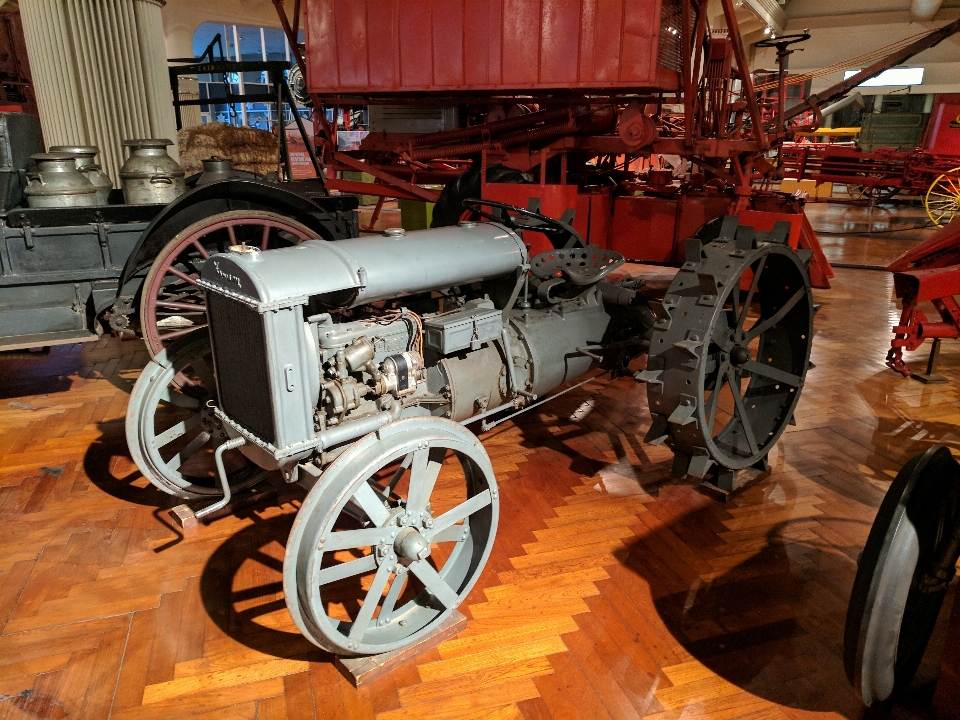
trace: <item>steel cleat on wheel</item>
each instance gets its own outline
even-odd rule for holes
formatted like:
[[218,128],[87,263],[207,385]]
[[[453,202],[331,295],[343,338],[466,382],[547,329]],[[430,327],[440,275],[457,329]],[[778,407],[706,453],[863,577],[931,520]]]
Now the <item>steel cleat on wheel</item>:
[[652,426],[645,439],[654,444],[666,443],[675,453],[674,474],[700,478],[727,493],[737,488],[737,474],[748,468],[764,469],[767,455],[792,419],[809,364],[814,308],[805,258],[785,244],[790,225],[784,223],[768,233],[756,232],[732,216],[725,219],[718,239],[705,245],[696,239],[687,240],[687,258],[655,312],[656,317],[646,369],[635,376],[647,384]]
[[460,424],[442,418],[414,417],[393,422],[353,444],[324,471],[303,502],[288,539],[284,563],[284,591],[288,609],[301,632],[317,646],[341,656],[376,654],[402,649],[431,634],[458,607],[476,582],[493,546],[499,514],[499,496],[489,458],[477,438]]

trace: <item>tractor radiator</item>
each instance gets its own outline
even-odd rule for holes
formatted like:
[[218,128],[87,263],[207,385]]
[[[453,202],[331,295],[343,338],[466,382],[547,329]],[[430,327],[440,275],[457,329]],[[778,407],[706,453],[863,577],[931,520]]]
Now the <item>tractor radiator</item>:
[[261,439],[272,444],[276,443],[275,425],[268,376],[266,341],[262,316],[257,310],[225,296],[210,292],[207,297],[209,322],[212,344],[216,348],[214,360],[220,407],[228,416]]

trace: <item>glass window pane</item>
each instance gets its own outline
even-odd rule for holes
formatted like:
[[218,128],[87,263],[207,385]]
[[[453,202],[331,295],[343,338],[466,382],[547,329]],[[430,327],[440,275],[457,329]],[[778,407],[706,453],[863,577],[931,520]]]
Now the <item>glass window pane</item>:
[[267,55],[267,60],[278,61],[282,61],[286,60],[285,42],[285,37],[282,30],[274,28],[266,28],[264,31],[264,37]]
[[[195,57],[199,57],[219,32],[223,38],[224,32],[224,25],[219,23],[205,22],[198,26],[193,37],[193,53]],[[219,59],[219,51],[216,45],[213,50],[215,59]]]

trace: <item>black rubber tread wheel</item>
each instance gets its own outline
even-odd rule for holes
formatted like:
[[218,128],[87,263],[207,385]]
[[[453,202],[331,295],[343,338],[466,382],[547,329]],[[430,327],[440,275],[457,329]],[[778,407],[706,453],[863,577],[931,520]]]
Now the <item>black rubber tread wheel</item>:
[[[445,185],[434,208],[431,226],[433,228],[457,225],[464,213],[462,202],[466,199],[481,197],[480,169],[479,164]],[[497,164],[487,167],[487,182],[502,183],[528,184],[532,182],[531,178],[523,172]]]
[[867,706],[894,698],[908,688],[919,666],[936,623],[946,591],[946,586],[924,591],[924,565],[933,557],[960,509],[960,465],[945,446],[936,446],[908,461],[893,481],[880,507],[860,559],[846,618],[844,638],[844,664],[846,673]]

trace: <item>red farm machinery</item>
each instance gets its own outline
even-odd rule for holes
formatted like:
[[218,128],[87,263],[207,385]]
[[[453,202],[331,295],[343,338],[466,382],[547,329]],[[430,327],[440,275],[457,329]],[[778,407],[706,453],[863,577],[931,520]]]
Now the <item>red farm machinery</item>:
[[[790,245],[811,251],[810,275],[814,287],[828,287],[832,273],[797,197],[755,189],[755,180],[775,176],[778,148],[797,131],[819,126],[819,106],[960,29],[960,22],[935,31],[795,108],[763,113],[752,82],[732,0],[721,0],[726,29],[709,27],[706,0],[663,0],[569,3],[523,0],[428,4],[403,0],[295,0],[289,17],[282,0],[274,1],[289,39],[296,39],[302,15],[306,50],[295,54],[308,99],[318,108],[335,108],[332,125],[323,111],[315,113],[317,165],[325,168],[327,189],[379,197],[375,218],[385,197],[437,203],[432,224],[453,224],[461,218],[463,199],[476,197],[533,209],[555,218],[567,217],[587,241],[641,263],[680,265],[683,260],[683,241],[711,221],[731,213],[758,230],[771,230],[779,219],[791,223]],[[355,150],[338,150],[336,117],[363,106],[377,109],[378,116],[402,117],[427,106],[452,122],[435,131],[403,132],[387,123],[366,135]],[[781,36],[773,41],[779,52],[781,91],[788,45],[806,36]],[[543,237],[527,233],[533,252],[549,247]],[[361,183],[360,172],[374,180]]]
[[[722,0],[728,29],[714,32],[707,25],[706,3],[693,0],[577,4],[525,2],[434,3],[309,0],[303,8],[307,52],[298,59],[315,106],[343,108],[366,106],[457,108],[468,122],[432,133],[370,132],[354,151],[337,150],[334,127],[318,112],[318,155],[326,169],[328,189],[384,197],[436,202],[434,225],[460,220],[462,199],[476,197],[535,209],[549,216],[572,218],[572,225],[592,244],[619,252],[632,261],[678,265],[683,261],[683,241],[711,221],[733,213],[758,230],[771,230],[778,219],[791,222],[790,244],[815,252],[811,270],[814,286],[827,287],[832,274],[796,197],[753,190],[753,175],[772,170],[764,156],[786,136],[784,113],[764,124],[753,90],[731,0]],[[292,21],[276,2],[289,36],[295,37],[300,2],[295,3]],[[371,184],[343,176],[361,171],[375,178]],[[533,252],[546,248],[545,240],[529,233]],[[665,167],[662,157],[671,157],[676,168]]]
[[908,151],[882,147],[866,152],[851,144],[807,143],[786,143],[782,150],[783,177],[799,180],[813,180],[818,185],[822,183],[844,183],[852,198],[873,201],[887,200],[898,194],[921,196],[928,216],[934,225],[942,228],[960,213],[960,95],[938,95],[919,147]]

